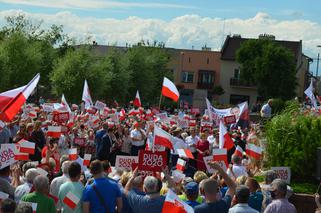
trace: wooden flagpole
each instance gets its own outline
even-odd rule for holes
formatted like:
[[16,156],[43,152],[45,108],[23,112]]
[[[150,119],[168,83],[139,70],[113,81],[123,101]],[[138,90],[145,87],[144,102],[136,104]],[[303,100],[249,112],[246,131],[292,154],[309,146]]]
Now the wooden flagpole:
[[159,107],[159,112],[160,110],[162,98],[162,93],[160,94]]

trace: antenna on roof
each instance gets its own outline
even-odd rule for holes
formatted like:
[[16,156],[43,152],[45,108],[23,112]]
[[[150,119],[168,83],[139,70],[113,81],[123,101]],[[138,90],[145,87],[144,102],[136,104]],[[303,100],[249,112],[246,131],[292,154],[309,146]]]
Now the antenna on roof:
[[225,39],[225,20],[226,20],[224,17],[222,32],[221,46],[221,49],[223,47]]

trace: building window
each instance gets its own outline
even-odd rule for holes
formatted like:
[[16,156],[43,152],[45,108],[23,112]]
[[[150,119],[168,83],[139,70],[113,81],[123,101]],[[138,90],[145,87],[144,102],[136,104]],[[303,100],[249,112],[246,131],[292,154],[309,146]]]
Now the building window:
[[214,72],[212,71],[201,71],[199,72],[199,76],[198,83],[201,84],[213,84],[214,82]]
[[209,64],[209,58],[207,58],[207,64]]
[[234,69],[234,78],[236,79],[240,79],[240,69]]
[[189,63],[191,63],[191,58],[189,56]]
[[181,82],[184,83],[193,83],[194,74],[193,72],[189,72],[183,71],[181,74]]
[[249,103],[250,99],[250,97],[245,95],[237,95],[231,94],[230,97],[230,104],[235,105],[243,102],[246,101]]

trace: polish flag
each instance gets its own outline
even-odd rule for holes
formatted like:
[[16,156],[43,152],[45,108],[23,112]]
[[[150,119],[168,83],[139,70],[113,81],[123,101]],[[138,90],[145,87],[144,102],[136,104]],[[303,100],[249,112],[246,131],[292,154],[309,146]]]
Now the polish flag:
[[146,116],[151,116],[149,117],[153,116],[153,114],[151,110],[149,109],[147,109],[146,112]]
[[28,161],[29,159],[29,154],[25,153],[17,152],[19,153],[15,153],[14,159],[17,160],[24,161]]
[[185,168],[186,162],[185,160],[179,158],[177,161],[176,168],[178,170],[182,172],[183,172]]
[[65,98],[64,94],[62,94],[61,102],[61,106],[62,104],[70,114],[71,110]]
[[62,130],[61,126],[48,126],[47,136],[49,136],[53,138],[60,138],[61,134],[62,134]]
[[161,145],[166,147],[170,149],[173,149],[173,139],[172,135],[171,135],[167,132],[160,128],[156,125],[154,127],[154,144],[157,145]]
[[178,198],[178,197],[173,191],[169,189],[166,196],[164,204],[163,203],[162,213],[169,213],[167,212],[174,213],[194,213],[194,212],[193,208]]
[[93,104],[92,99],[90,93],[89,86],[88,88],[87,80],[85,80],[84,85],[82,97],[82,101],[86,102],[85,103],[85,109],[89,109]]
[[137,109],[138,110],[134,109],[131,109],[128,114],[132,116],[139,114],[140,114],[139,110]]
[[135,98],[133,102],[133,105],[137,107],[141,107],[141,101],[139,93],[139,91],[137,90]]
[[0,94],[0,120],[10,122],[16,115],[20,110],[23,105],[29,97],[36,87],[38,83],[40,78],[40,74],[37,74],[27,85],[11,90],[1,93]]
[[262,153],[262,148],[253,144],[247,144],[246,147],[246,153],[247,155],[252,157],[256,159],[256,160],[260,160]]
[[237,146],[233,155],[236,155],[242,157],[243,156],[243,152],[244,152],[242,148],[238,145]]
[[27,153],[33,155],[34,155],[35,149],[35,144],[34,142],[30,142],[26,140],[23,139],[18,142],[20,146],[19,152],[20,151],[22,153]]
[[72,160],[76,160],[78,158],[77,149],[78,148],[71,148],[73,149],[69,149],[68,154],[69,152],[69,159]]
[[83,163],[84,166],[89,166],[90,165],[91,155],[92,154],[84,154],[84,158]]
[[189,149],[177,149],[177,152],[179,156],[180,157],[194,159],[194,157],[192,153]]
[[195,127],[196,125],[196,120],[189,120],[189,126],[191,127]]
[[161,90],[163,96],[167,97],[175,101],[176,102],[178,101],[179,97],[179,93],[174,83],[168,79],[169,78],[164,77],[162,88],[162,92]]
[[75,209],[75,208],[79,202],[81,200],[78,197],[71,192],[68,192],[64,199],[63,198],[63,203],[67,205],[69,208],[74,209]]
[[216,161],[224,161],[226,165],[226,167],[228,166],[227,153],[227,149],[223,148],[224,149],[213,149],[213,160]]
[[126,117],[126,113],[124,109],[123,108],[120,110],[119,117],[120,121],[126,120],[125,119]]
[[227,148],[225,149],[229,150],[234,147],[234,143],[227,131],[226,126],[222,123],[224,122],[220,121],[219,130],[219,146],[220,150],[222,148]]
[[28,117],[30,117],[32,119],[37,118],[37,112],[35,111],[31,111],[28,113]]

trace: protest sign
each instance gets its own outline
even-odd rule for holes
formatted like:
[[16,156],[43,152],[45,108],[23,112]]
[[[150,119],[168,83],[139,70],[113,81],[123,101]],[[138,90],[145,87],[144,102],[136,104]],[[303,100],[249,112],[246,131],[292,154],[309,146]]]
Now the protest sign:
[[17,149],[15,145],[13,144],[1,144],[0,159],[0,169],[1,169],[5,167],[9,166],[17,161],[15,159],[15,154],[17,151]]
[[290,167],[271,167],[271,170],[275,171],[277,175],[277,177],[281,179],[286,181],[289,185],[290,184],[291,176],[291,171]]
[[84,147],[86,142],[86,139],[84,138],[74,138],[74,143],[80,145],[78,146]]
[[138,156],[125,156],[117,155],[116,157],[115,168],[120,169],[131,170],[132,168],[132,164],[135,163],[137,164],[138,162]]
[[[143,179],[148,176],[152,176],[156,177],[156,172],[150,171],[145,171],[138,168],[138,174],[140,177],[141,175]],[[132,168],[133,172],[137,167],[139,167],[138,163],[132,163]]]
[[178,120],[177,122],[177,126],[183,129],[184,128],[188,128],[189,126],[189,121],[187,120]]
[[53,119],[53,121],[60,123],[63,123],[68,121],[69,119],[69,112],[62,112],[54,114]]
[[139,152],[138,167],[139,169],[143,171],[152,171],[156,172],[156,171],[160,172],[167,164],[167,159],[166,152],[155,152],[142,150]]
[[103,110],[106,106],[106,104],[102,102],[97,100],[95,104],[95,108],[99,110]]
[[224,117],[224,121],[225,125],[228,125],[236,123],[236,119],[235,115],[229,115],[231,116],[226,116]]

